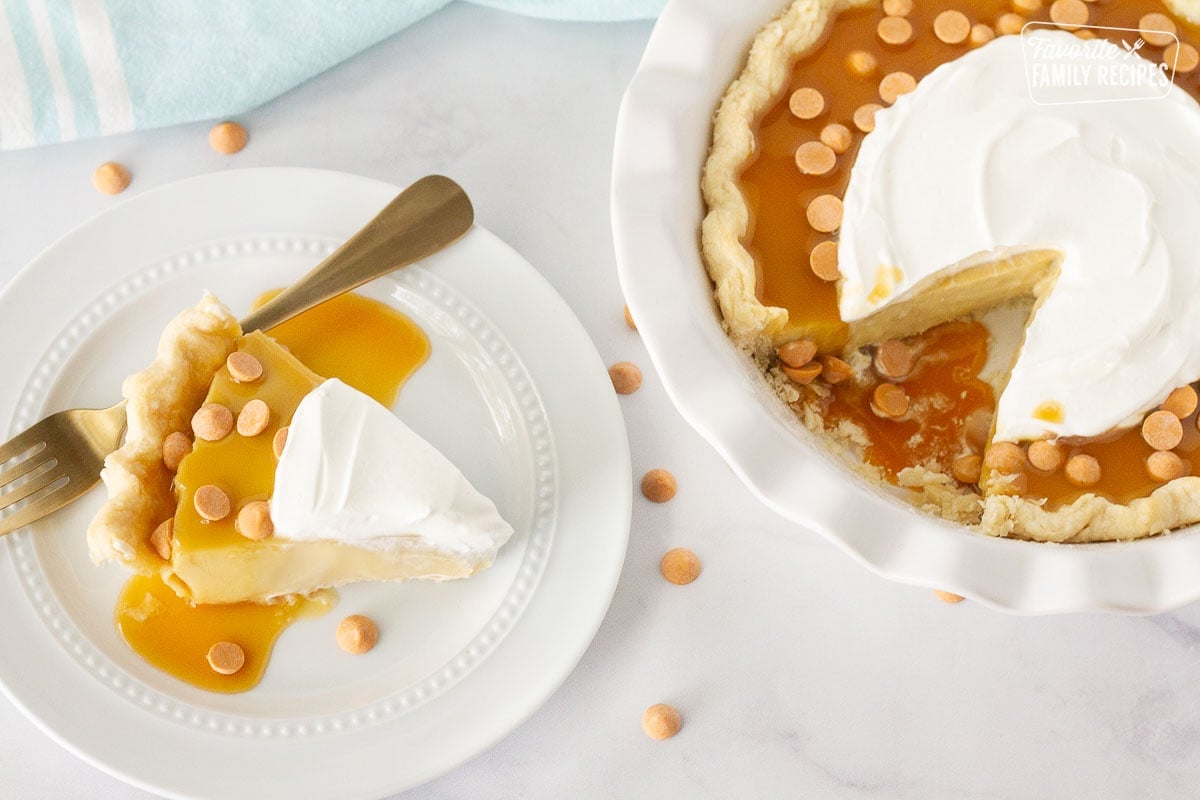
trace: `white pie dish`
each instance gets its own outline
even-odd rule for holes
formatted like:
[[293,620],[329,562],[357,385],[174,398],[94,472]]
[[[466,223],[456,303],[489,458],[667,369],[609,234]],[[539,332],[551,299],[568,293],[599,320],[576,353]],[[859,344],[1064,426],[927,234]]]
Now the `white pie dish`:
[[653,362],[679,411],[716,449],[758,498],[783,516],[825,536],[875,572],[900,581],[950,590],[1000,609],[1028,614],[1092,610],[1155,614],[1200,598],[1200,530],[1193,528],[1133,542],[1089,545],[1054,545],[987,537],[927,515],[886,494],[829,457],[768,387],[755,366],[724,334],[699,251],[699,225],[705,210],[697,186],[710,141],[712,115],[724,91],[743,66],[749,45],[759,28],[782,10],[785,0],[749,0],[734,5],[717,0],[671,0],[661,16],[620,110],[614,156],[612,207],[615,246],[623,289]]

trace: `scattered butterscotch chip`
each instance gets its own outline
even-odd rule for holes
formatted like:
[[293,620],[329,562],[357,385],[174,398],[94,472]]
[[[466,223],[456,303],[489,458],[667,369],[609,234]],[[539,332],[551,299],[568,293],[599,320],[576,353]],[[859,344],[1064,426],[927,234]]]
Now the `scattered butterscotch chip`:
[[809,261],[812,272],[820,279],[824,281],[836,281],[840,276],[838,265],[838,247],[835,241],[826,241],[820,243],[811,251]]
[[1043,4],[1042,0],[1012,0],[1012,7],[1018,12],[1026,14],[1030,14],[1040,9]]
[[967,16],[958,10],[948,10],[940,13],[934,19],[934,32],[938,39],[947,44],[958,44],[966,40],[971,30],[971,23]]
[[1001,35],[1012,35],[1019,34],[1026,23],[1026,19],[1021,15],[1009,12],[1002,14],[997,18],[996,25],[996,32]]
[[340,648],[349,653],[357,655],[370,651],[376,644],[378,640],[378,630],[376,624],[368,617],[361,615],[350,615],[341,621],[336,630],[336,639]]
[[1031,443],[1028,448],[1027,455],[1029,463],[1036,469],[1049,472],[1057,470],[1062,463],[1065,457],[1061,447],[1055,442],[1047,440],[1038,440]]
[[675,496],[677,489],[676,479],[672,473],[665,469],[657,468],[645,473],[641,481],[641,489],[645,497],[653,502],[664,503],[670,500]]
[[830,147],[818,141],[810,141],[800,145],[795,152],[794,159],[797,166],[801,173],[809,175],[824,175],[834,168],[836,164],[836,155]]
[[170,560],[173,539],[174,527],[174,519],[168,519],[159,524],[151,534],[150,539],[151,546],[160,557],[165,560]]
[[873,412],[878,416],[892,418],[898,418],[904,416],[908,411],[910,402],[907,393],[899,385],[888,383],[882,383],[876,386],[872,394],[871,407]]
[[868,133],[874,130],[875,126],[875,116],[876,112],[882,109],[881,105],[874,103],[868,103],[860,106],[853,112],[853,121],[856,127],[864,133]]
[[898,71],[887,74],[880,82],[879,91],[880,96],[888,105],[893,104],[900,95],[906,94],[914,90],[917,84],[915,78],[909,73]]
[[813,199],[806,209],[806,217],[811,227],[818,232],[831,233],[840,227],[843,215],[843,204],[841,199],[834,195],[824,194]]
[[237,513],[236,528],[241,535],[252,540],[261,540],[270,537],[274,532],[273,522],[271,518],[268,501],[256,500],[248,503]]
[[131,177],[129,170],[122,165],[115,162],[107,162],[100,165],[95,171],[92,177],[92,181],[95,188],[102,193],[109,195],[115,195],[124,191],[130,185]]
[[913,30],[911,23],[905,18],[900,16],[886,16],[878,23],[877,30],[878,36],[884,43],[892,45],[900,45],[906,43],[912,38]]
[[1073,35],[1079,39],[1088,40],[1094,39],[1096,36],[1095,32],[1091,29],[1087,28],[1079,28],[1073,31]]
[[242,125],[231,121],[226,121],[218,124],[209,131],[209,142],[212,148],[221,154],[232,154],[241,151],[246,145],[248,141],[248,133]]
[[277,458],[281,457],[288,438],[289,426],[282,426],[276,433],[273,438],[272,447],[274,454]]
[[913,0],[884,0],[882,5],[885,15],[891,16],[906,16],[912,11],[913,5]]
[[982,464],[992,471],[1007,475],[1022,474],[1027,464],[1025,450],[1013,442],[993,442],[986,450]]
[[663,740],[673,737],[681,730],[682,722],[679,712],[670,705],[660,703],[650,706],[644,713],[642,720],[642,727],[648,737],[658,740]]
[[970,46],[977,47],[983,45],[994,39],[996,35],[994,30],[989,26],[983,23],[976,23],[971,28],[968,39]]
[[211,521],[219,521],[228,517],[231,511],[231,502],[227,493],[219,487],[212,485],[203,485],[195,491],[193,502],[196,511],[203,519]]
[[821,374],[823,367],[819,362],[813,362],[801,367],[792,367],[785,365],[780,366],[781,371],[791,380],[796,383],[802,385],[809,385]]
[[1090,455],[1084,454],[1077,454],[1068,459],[1064,470],[1067,480],[1075,486],[1084,487],[1093,486],[1101,480],[1101,468],[1097,459]]
[[777,350],[778,357],[785,365],[793,367],[801,367],[811,362],[818,352],[818,345],[812,339],[798,339],[783,344]]
[[1138,23],[1139,33],[1146,43],[1159,47],[1165,47],[1176,42],[1175,35],[1177,31],[1177,27],[1171,18],[1161,13],[1154,12],[1143,15]]
[[1169,67],[1173,67],[1177,74],[1186,74],[1195,70],[1200,64],[1200,52],[1192,44],[1173,42],[1164,50],[1163,63]]
[[873,74],[877,68],[878,64],[876,57],[871,53],[860,50],[849,52],[846,61],[847,69],[853,74],[859,77],[867,77]]
[[993,419],[992,413],[985,409],[977,409],[969,414],[964,420],[963,425],[964,440],[968,446],[977,451],[982,451],[990,436]]
[[633,319],[628,306],[626,305],[624,308],[624,315],[625,321],[628,327],[632,330],[636,331],[637,329],[636,325]]
[[207,654],[207,660],[213,671],[223,675],[231,675],[237,673],[245,664],[245,654],[243,648],[236,643],[224,641],[212,645]]
[[965,484],[976,484],[980,480],[982,460],[977,454],[968,454],[955,459],[951,466],[952,477]]
[[797,118],[806,120],[815,118],[821,114],[825,107],[825,100],[820,91],[810,87],[803,87],[792,93],[789,98],[789,109]]
[[206,403],[193,416],[191,423],[193,432],[196,438],[207,441],[219,441],[229,434],[234,428],[234,419],[232,411],[227,407],[218,403]]
[[617,393],[625,395],[631,394],[640,388],[643,376],[641,370],[631,362],[624,361],[613,364],[609,369],[610,378]]
[[852,143],[852,134],[847,127],[839,123],[831,123],[823,128],[819,135],[819,140],[833,150],[835,154],[841,155],[847,151]]
[[899,340],[889,340],[879,344],[876,348],[872,364],[880,376],[892,380],[900,380],[908,376],[913,370],[915,366],[915,355],[911,347]]
[[844,382],[854,376],[854,370],[847,362],[835,356],[827,355],[820,358],[822,369],[820,377],[829,384],[834,385]]
[[270,407],[262,400],[256,398],[247,402],[237,416],[236,429],[240,435],[249,437],[256,436],[267,428],[271,415]]
[[164,440],[162,450],[163,463],[170,472],[176,472],[181,462],[192,450],[192,442],[186,434],[176,431],[168,435]]
[[699,575],[701,571],[701,563],[695,553],[689,549],[680,547],[671,549],[664,554],[660,562],[660,569],[665,579],[676,585],[685,585],[694,581]]
[[229,374],[238,383],[253,383],[259,380],[263,375],[264,370],[260,361],[251,354],[239,351],[235,351],[227,357],[226,364]]
[[1198,397],[1196,390],[1189,384],[1172,391],[1161,405],[1161,409],[1169,411],[1179,418],[1184,419],[1197,409]]
[[964,597],[948,591],[942,590],[933,590],[935,597],[945,603],[950,604],[956,604],[961,602],[965,599]]
[[1142,435],[1147,444],[1156,450],[1171,450],[1178,446],[1182,440],[1183,430],[1179,417],[1170,411],[1160,410],[1151,413],[1145,419],[1142,426]]
[[1058,26],[1067,30],[1072,30],[1087,23],[1090,13],[1087,4],[1081,0],[1055,0],[1050,9],[1050,18]]
[[1146,460],[1145,464],[1147,473],[1153,480],[1164,483],[1189,474],[1189,466],[1179,455],[1171,451],[1154,451]]

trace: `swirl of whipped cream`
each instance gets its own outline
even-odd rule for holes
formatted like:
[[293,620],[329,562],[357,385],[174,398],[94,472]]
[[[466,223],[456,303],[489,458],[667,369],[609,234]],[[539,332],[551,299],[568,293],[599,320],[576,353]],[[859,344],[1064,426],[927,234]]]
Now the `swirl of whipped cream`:
[[[1160,100],[1039,105],[1030,97],[1020,36],[1006,36],[937,68],[912,92],[876,115],[876,128],[864,141],[849,180],[839,246],[839,306],[843,320],[854,321],[910,296],[919,282],[1032,249],[1061,253],[1060,275],[1036,310],[998,406],[995,439],[1010,441],[1038,438],[1048,431],[1058,436],[1093,436],[1134,424],[1174,388],[1200,379],[1200,105],[1176,85]],[[1050,402],[1062,408],[1061,421],[1049,422],[1037,410]],[[1055,31],[1040,34],[1078,43],[1070,33]],[[881,273],[889,276],[886,291],[877,289]]]

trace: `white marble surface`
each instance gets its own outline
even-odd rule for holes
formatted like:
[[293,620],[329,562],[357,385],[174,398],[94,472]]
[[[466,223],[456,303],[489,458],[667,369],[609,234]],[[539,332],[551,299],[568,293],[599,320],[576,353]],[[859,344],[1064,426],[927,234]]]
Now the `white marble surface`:
[[[867,573],[831,546],[763,510],[673,409],[650,371],[641,392],[623,399],[636,472],[663,465],[679,475],[680,494],[663,507],[637,499],[625,572],[606,622],[578,669],[543,709],[491,751],[404,798],[868,798],[1195,797],[1200,779],[1200,608],[1152,618],[1087,616],[1022,620],[968,604],[943,606],[926,591],[890,584]],[[314,166],[349,171],[401,183],[428,171],[443,171],[463,181],[475,200],[479,219],[539,267],[582,318],[606,360],[647,363],[644,349],[622,321],[607,210],[610,153],[617,105],[650,31],[649,24],[590,25],[541,22],[474,7],[454,6],[244,118],[253,135],[248,149],[235,157],[219,157],[207,147],[204,124],[0,156],[0,279],[4,280],[68,229],[111,204],[89,187],[93,166],[113,158],[133,167],[133,193],[210,170],[262,165]],[[0,700],[0,797],[126,799],[147,797],[71,757]],[[671,587],[656,572],[659,555],[675,544],[695,548],[706,565],[702,577],[689,587]],[[660,700],[681,708],[686,726],[671,742],[653,743],[639,731],[640,711]]]

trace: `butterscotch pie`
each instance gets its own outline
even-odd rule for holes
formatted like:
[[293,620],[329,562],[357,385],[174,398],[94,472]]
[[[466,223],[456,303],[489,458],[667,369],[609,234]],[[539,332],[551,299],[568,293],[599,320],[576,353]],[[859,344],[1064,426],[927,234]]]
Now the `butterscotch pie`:
[[[1061,542],[1121,540],[1159,534],[1200,520],[1200,440],[1196,391],[1200,368],[1200,7],[1196,0],[1012,0],[882,0],[796,0],[758,34],[742,73],[727,90],[717,114],[701,185],[709,210],[702,227],[702,250],[729,337],[752,354],[780,395],[840,455],[924,509],[992,535]],[[1141,83],[1148,91],[1134,98],[1129,87]]]

